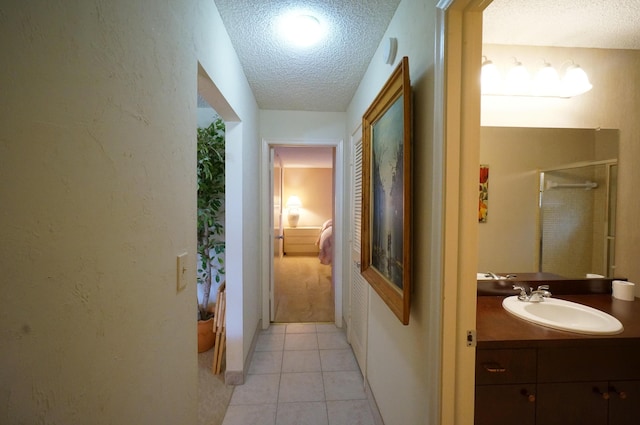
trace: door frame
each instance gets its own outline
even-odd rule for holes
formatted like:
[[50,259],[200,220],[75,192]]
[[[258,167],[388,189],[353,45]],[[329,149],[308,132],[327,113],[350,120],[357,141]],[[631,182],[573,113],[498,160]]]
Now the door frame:
[[333,170],[334,192],[333,228],[338,230],[333,232],[334,241],[333,246],[332,283],[334,287],[334,318],[336,326],[341,328],[343,319],[343,295],[344,265],[343,261],[345,225],[344,212],[344,153],[343,140],[331,139],[322,140],[278,139],[263,139],[261,153],[261,175],[260,228],[262,229],[260,238],[261,250],[262,329],[267,329],[270,325],[270,315],[273,272],[273,246],[274,230],[272,225],[273,205],[273,168],[270,162],[270,149],[278,146],[295,147],[330,147],[335,149],[335,157]]
[[442,240],[442,300],[441,329],[440,424],[453,424],[470,425],[474,423],[475,341],[468,342],[467,333],[476,329],[476,304],[477,300],[475,275],[478,262],[477,248],[478,238],[477,219],[480,116],[481,115],[479,78],[481,65],[482,43],[482,13],[492,0],[439,0],[437,6],[436,29],[435,87],[435,119],[434,138],[438,157],[443,158],[444,168],[443,179]]

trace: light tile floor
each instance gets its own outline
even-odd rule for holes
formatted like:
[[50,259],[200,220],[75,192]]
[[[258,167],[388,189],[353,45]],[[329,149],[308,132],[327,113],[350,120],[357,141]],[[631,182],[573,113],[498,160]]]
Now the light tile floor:
[[362,376],[351,348],[343,331],[332,324],[275,324],[259,334],[256,346],[245,383],[235,388],[222,425],[377,425],[381,423],[374,403],[367,397]]

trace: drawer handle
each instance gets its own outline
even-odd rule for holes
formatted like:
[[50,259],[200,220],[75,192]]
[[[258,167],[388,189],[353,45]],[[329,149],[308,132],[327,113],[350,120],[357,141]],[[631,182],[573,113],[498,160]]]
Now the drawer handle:
[[609,400],[610,396],[609,392],[607,391],[602,392],[598,387],[593,387],[593,392],[599,395],[605,400]]
[[489,363],[484,363],[483,366],[485,370],[491,373],[502,373],[506,372],[506,368],[502,367],[499,363],[491,362]]
[[620,399],[624,399],[623,400],[627,398],[627,393],[624,391],[619,391],[614,387],[609,387],[609,392],[616,394],[617,394]]
[[523,389],[522,388],[521,393],[522,395],[526,397],[528,401],[532,403],[536,401],[536,397],[535,394],[532,394],[527,391],[529,390]]

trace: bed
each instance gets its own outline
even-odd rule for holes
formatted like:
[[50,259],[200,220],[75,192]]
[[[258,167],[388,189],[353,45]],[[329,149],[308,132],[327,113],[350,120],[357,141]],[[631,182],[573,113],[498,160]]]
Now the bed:
[[328,265],[332,263],[333,250],[332,249],[333,242],[332,227],[332,219],[325,221],[322,226],[316,242],[319,248],[319,252],[318,256],[321,264]]

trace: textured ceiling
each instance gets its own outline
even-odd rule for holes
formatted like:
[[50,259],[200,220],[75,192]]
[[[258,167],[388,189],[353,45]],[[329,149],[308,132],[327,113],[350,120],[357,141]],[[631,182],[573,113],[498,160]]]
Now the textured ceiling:
[[507,44],[570,47],[621,49],[640,50],[640,0],[494,0],[483,13],[484,29],[482,42],[490,44]]
[[[321,111],[345,111],[393,16],[400,0],[214,0],[261,109]],[[494,0],[484,13],[484,30],[483,39],[484,43],[599,48],[640,49],[640,0]],[[318,45],[307,50],[302,50],[286,45],[276,36],[274,23],[279,14],[292,8],[308,10],[330,26],[329,36]]]
[[[258,103],[260,109],[318,111],[345,111],[359,84],[384,34],[400,0],[215,0],[216,4]],[[320,43],[307,49],[293,47],[280,40],[275,31],[275,23],[278,15],[292,9],[300,9],[312,14],[329,27],[328,36]]]

